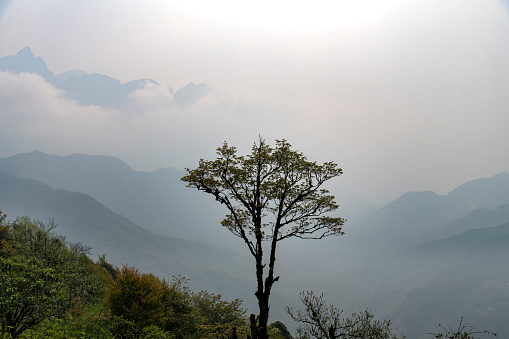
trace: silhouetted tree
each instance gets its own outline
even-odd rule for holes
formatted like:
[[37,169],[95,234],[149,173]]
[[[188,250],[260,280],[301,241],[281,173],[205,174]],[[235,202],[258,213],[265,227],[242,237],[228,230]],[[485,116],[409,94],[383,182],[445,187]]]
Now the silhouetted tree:
[[[215,196],[216,200],[227,207],[229,213],[222,222],[223,226],[244,241],[255,261],[257,284],[255,295],[258,301],[259,312],[257,323],[252,326],[251,339],[268,338],[267,329],[269,313],[269,299],[273,285],[279,278],[275,273],[276,250],[278,242],[293,237],[313,239],[320,239],[330,235],[342,235],[341,227],[345,220],[341,218],[322,215],[334,211],[339,207],[327,190],[321,188],[325,182],[342,174],[342,170],[333,162],[327,162],[322,165],[309,161],[302,153],[292,150],[290,144],[284,140],[277,140],[275,148],[269,147],[261,137],[259,142],[254,144],[251,154],[244,157],[237,155],[237,149],[225,143],[217,149],[218,158],[213,161],[200,160],[198,168],[193,170],[187,169],[188,174],[181,179],[191,187]],[[268,243],[268,256],[264,255],[264,243]]]
[[319,296],[314,295],[312,291],[302,292],[299,296],[305,307],[304,311],[299,310],[295,312],[287,306],[287,311],[294,320],[300,323],[298,330],[298,337],[303,339],[311,337],[321,339],[335,339],[344,338],[351,339],[355,338],[370,339],[387,339],[398,338],[392,333],[391,322],[387,320],[382,321],[374,319],[374,315],[368,310],[360,313],[354,313],[348,317],[343,317],[343,311],[338,309],[324,301],[323,294]]
[[482,338],[477,334],[483,334],[486,336],[491,336],[498,337],[498,334],[488,330],[474,330],[473,326],[467,323],[463,323],[463,317],[462,317],[456,330],[453,330],[451,327],[447,328],[441,325],[440,324],[438,328],[440,332],[434,333],[435,332],[427,333],[437,339],[477,339]]

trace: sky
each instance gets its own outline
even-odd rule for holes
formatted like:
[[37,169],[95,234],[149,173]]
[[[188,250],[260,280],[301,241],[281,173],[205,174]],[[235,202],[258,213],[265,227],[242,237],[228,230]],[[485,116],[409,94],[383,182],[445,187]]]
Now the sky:
[[[66,155],[74,153],[103,154],[119,157],[137,170],[151,171],[161,167],[191,168],[197,165],[198,159],[215,157],[215,148],[227,141],[245,154],[260,135],[270,143],[285,138],[311,160],[337,162],[346,172],[336,183],[379,204],[384,204],[406,192],[428,190],[444,194],[467,181],[509,171],[509,94],[509,6],[500,0],[347,0],[302,2],[288,1],[215,1],[43,0],[35,1],[0,1],[0,56],[13,55],[28,45],[56,75],[74,69],[109,75],[123,82],[150,77],[160,83],[133,93],[127,110],[81,105],[65,98],[61,92],[35,75],[0,73],[0,158],[37,149],[47,153]],[[191,107],[179,108],[166,90],[170,85],[175,91],[191,82],[210,84],[214,90]]]

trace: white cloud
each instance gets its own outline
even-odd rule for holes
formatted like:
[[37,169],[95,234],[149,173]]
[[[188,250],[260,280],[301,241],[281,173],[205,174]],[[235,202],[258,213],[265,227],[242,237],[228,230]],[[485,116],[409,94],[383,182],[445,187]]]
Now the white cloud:
[[[0,23],[0,55],[14,54],[27,45],[45,59],[50,69],[58,73],[77,68],[109,75],[125,82],[139,78],[151,78],[163,83],[138,90],[130,96],[130,108],[123,112],[96,107],[81,107],[41,80],[3,74],[0,84],[0,126],[1,156],[34,149],[63,154],[75,152],[109,154],[120,157],[138,169],[154,169],[161,166],[191,167],[200,157],[212,158],[216,147],[226,140],[247,150],[260,134],[269,140],[285,137],[312,159],[345,162],[344,182],[352,189],[382,200],[395,197],[404,191],[430,189],[442,194],[467,180],[509,170],[509,158],[503,154],[509,138],[505,128],[509,123],[509,68],[508,21],[506,12],[496,0],[475,0],[357,1],[319,1],[311,8],[292,3],[261,2],[251,11],[240,5],[222,1],[195,6],[157,1],[133,3],[91,1],[76,10],[73,5],[47,0],[26,13],[27,3],[21,0],[11,4]],[[192,81],[217,86],[215,90],[191,107],[182,109],[177,106],[164,80],[179,88]],[[297,24],[308,14],[310,20]]]
[[213,91],[188,108],[180,108],[175,102],[168,85],[149,85],[130,94],[128,109],[122,111],[95,106],[81,106],[76,102],[65,98],[64,93],[56,89],[39,76],[25,73],[15,74],[0,71],[0,139],[3,146],[1,157],[38,149],[49,153],[66,155],[71,153],[104,154],[119,156],[137,169],[152,170],[162,166],[174,166],[180,168],[194,165],[201,156],[214,156],[216,147],[226,140],[232,143],[248,143],[247,150],[260,134],[268,137],[279,136],[282,129],[291,130],[291,120],[280,121],[282,115],[274,115],[274,110],[251,94],[247,93],[229,94]]

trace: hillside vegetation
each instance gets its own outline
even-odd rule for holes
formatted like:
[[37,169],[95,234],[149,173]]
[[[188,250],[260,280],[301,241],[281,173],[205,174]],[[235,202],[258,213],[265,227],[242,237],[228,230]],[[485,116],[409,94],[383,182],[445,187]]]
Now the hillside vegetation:
[[[170,280],[160,278],[151,273],[143,273],[135,267],[126,264],[118,268],[108,263],[103,254],[96,263],[88,257],[90,248],[80,243],[73,243],[55,232],[54,222],[44,223],[39,220],[22,217],[7,223],[5,215],[0,212],[0,312],[1,338],[218,338],[229,338],[234,328],[240,337],[247,332],[247,321],[241,300],[225,301],[219,295],[205,291],[195,292],[188,287],[186,278],[176,275]],[[278,338],[280,331],[271,327],[271,337]]]

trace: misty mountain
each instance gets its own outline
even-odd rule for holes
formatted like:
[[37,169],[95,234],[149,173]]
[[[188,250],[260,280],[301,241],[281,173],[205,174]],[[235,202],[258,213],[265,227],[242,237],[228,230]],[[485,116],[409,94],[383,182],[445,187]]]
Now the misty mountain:
[[[125,216],[137,224],[153,232],[166,235],[217,242],[231,246],[242,246],[242,243],[223,240],[232,236],[228,231],[220,227],[220,222],[226,213],[225,209],[206,194],[187,188],[180,179],[186,172],[170,168],[161,168],[152,172],[140,172],[134,170],[124,162],[114,157],[76,154],[68,156],[60,156],[45,154],[39,151],[14,155],[8,158],[0,158],[0,170],[25,178],[32,178],[45,183],[54,188],[77,191],[90,195],[114,211]],[[354,219],[375,209],[371,203],[352,193],[338,186],[332,189],[340,205],[338,215]],[[347,224],[344,229],[351,235],[360,231]],[[303,246],[313,251],[315,246],[322,246],[312,243],[307,243]]]
[[[106,107],[112,107],[120,109],[125,109],[129,103],[128,96],[135,91],[143,88],[148,85],[160,85],[152,79],[144,79],[134,80],[123,84],[118,80],[99,73],[89,74],[82,70],[74,70],[56,75],[49,69],[44,61],[41,57],[36,57],[29,47],[26,47],[14,55],[7,56],[0,58],[0,71],[15,73],[25,72],[38,74],[48,82],[60,89],[64,90],[65,96],[70,99],[75,100],[82,105],[94,105]],[[191,83],[174,93],[171,87],[167,88],[168,93],[174,96],[176,103],[182,107],[186,107],[191,105],[209,93],[212,89],[209,85],[201,83],[197,85],[193,83]]]
[[79,242],[92,247],[93,256],[107,254],[107,260],[118,266],[126,264],[139,267],[142,271],[168,277],[180,274],[189,278],[194,286],[200,289],[206,289],[223,294],[229,298],[234,298],[251,292],[254,288],[247,279],[250,273],[248,266],[249,258],[239,253],[212,245],[202,241],[192,241],[179,238],[157,235],[146,230],[124,217],[112,211],[87,194],[51,188],[47,185],[32,179],[24,179],[0,171],[0,208],[12,220],[16,217],[25,215],[47,221],[52,217],[59,226],[55,231],[67,237],[70,241]]
[[189,84],[177,91],[174,96],[177,103],[181,106],[186,107],[191,105],[206,95],[211,91],[211,87],[203,83],[197,85],[194,83],[189,83]]
[[85,75],[89,74],[88,73],[84,71],[76,69],[77,70],[73,70],[65,72],[61,74],[56,75],[56,78],[58,82],[64,82],[68,80],[70,78],[76,76],[74,77],[79,77]]
[[180,179],[185,173],[172,168],[161,168],[152,172],[137,172],[124,162],[114,157],[76,154],[65,156],[48,155],[38,151],[29,153],[20,154],[7,158],[0,158],[0,170],[24,178],[31,178],[45,183],[54,188],[80,192],[90,195],[112,210],[153,232],[190,239],[200,239],[210,241],[221,241],[222,236],[230,232],[217,226],[224,216],[222,208],[206,195],[186,187]]
[[[382,247],[392,247],[401,248],[431,240],[429,233],[436,233],[438,237],[442,236],[439,230],[440,226],[453,221],[479,208],[493,208],[508,202],[509,198],[509,173],[501,173],[489,178],[484,178],[471,181],[460,186],[446,195],[438,195],[431,191],[417,192],[409,192],[381,208],[368,217],[354,224],[355,226],[374,236]],[[453,231],[454,226],[443,226],[443,236],[450,235],[445,230]],[[458,231],[465,231],[468,227],[457,227]],[[474,227],[483,226],[475,223]],[[493,225],[489,223],[485,226]]]
[[[486,255],[489,253],[502,251],[509,256],[509,222],[498,226],[482,228],[470,229],[462,233],[438,240],[423,244],[417,247],[414,251],[421,253],[432,253],[436,255],[439,253],[448,253],[455,252],[456,255],[474,255],[472,256]],[[508,258],[500,258],[505,261]],[[506,210],[509,206],[505,205]]]
[[13,73],[18,73],[22,72],[33,73],[37,74],[43,77],[48,82],[53,84],[57,81],[54,73],[48,69],[46,64],[41,57],[35,57],[35,56],[29,47],[26,47],[21,50],[15,55],[7,56],[0,58],[0,71],[5,71]]
[[[412,273],[407,273],[404,279],[422,279],[406,292],[405,296],[390,313],[393,319],[406,323],[412,317],[424,319],[433,319],[435,323],[446,321],[445,314],[450,318],[449,323],[453,323],[457,319],[464,317],[475,324],[477,328],[495,328],[501,337],[509,337],[509,330],[506,325],[506,320],[509,313],[509,265],[507,261],[509,254],[509,222],[498,226],[479,229],[472,229],[447,238],[427,243],[405,251],[406,260],[414,265]],[[437,304],[441,309],[437,313]],[[407,331],[410,337],[413,332]],[[396,260],[392,265],[398,265]]]
[[[133,170],[128,164],[114,157],[76,154],[68,156],[47,155],[38,150],[28,153],[23,153],[7,158],[0,158],[0,170],[22,178],[30,178],[46,184],[58,190],[80,192],[92,197],[109,209],[151,232],[167,236],[203,241],[209,244],[215,244],[246,254],[245,244],[220,225],[227,210],[208,195],[186,187],[180,179],[186,173],[172,168],[161,168],[152,172],[141,172]],[[354,296],[363,295],[363,287],[346,275],[338,275],[337,272],[351,267],[356,260],[348,254],[348,260],[337,260],[335,255],[341,252],[340,258],[357,246],[350,239],[358,230],[346,227],[347,236],[335,237],[318,241],[296,239],[283,242],[279,245],[278,270],[284,287],[275,291],[273,311],[281,317],[285,318],[284,305],[298,306],[298,293],[307,288],[320,289],[334,289],[336,283],[340,281],[349,286],[349,293],[341,296],[338,300],[352,302]],[[333,189],[342,207],[346,206],[355,213],[372,209],[372,205],[356,195],[337,187]],[[47,217],[52,216],[52,211],[48,210]],[[338,215],[345,216],[344,211],[339,211]],[[57,221],[62,218],[54,216]],[[252,267],[248,263],[247,270]],[[248,296],[253,292],[249,289]]]
[[[438,195],[432,192],[408,192],[363,220],[345,224],[346,235],[317,241],[303,241],[298,239],[282,242],[278,251],[278,273],[282,277],[275,291],[272,308],[275,319],[291,321],[285,317],[284,306],[300,307],[297,296],[302,289],[325,293],[327,301],[350,312],[360,311],[368,307],[380,318],[392,319],[409,337],[418,338],[441,322],[457,323],[459,317],[464,316],[477,325],[499,331],[503,323],[491,314],[479,314],[480,310],[491,308],[503,315],[509,315],[507,282],[509,278],[507,225],[490,230],[485,228],[507,224],[508,206],[502,205],[494,210],[491,206],[505,201],[504,187],[505,173],[467,183],[447,195]],[[98,249],[117,246],[116,254],[107,253],[107,257],[143,267],[160,275],[165,266],[183,271],[202,286],[221,285],[211,291],[228,291],[249,301],[253,290],[250,285],[251,261],[243,257],[227,259],[213,252],[218,248],[233,257],[240,253],[246,254],[241,242],[218,224],[226,210],[207,195],[185,187],[179,178],[186,173],[169,167],[150,172],[139,172],[115,157],[76,154],[65,156],[50,155],[35,151],[0,159],[0,171],[11,172],[20,183],[8,190],[1,187],[0,204],[10,217],[23,213],[44,218],[55,217],[62,231]],[[106,246],[97,240],[103,233],[109,241]],[[66,229],[74,220],[80,227]],[[337,197],[341,206],[347,195]],[[201,264],[208,266],[209,270],[202,270]],[[165,247],[168,243],[176,254]],[[145,267],[147,259],[153,265]],[[486,322],[494,318],[492,325]],[[201,255],[209,256],[202,261]],[[426,320],[419,319],[421,313]],[[481,198],[475,195],[491,196]]]
[[[80,192],[89,195],[107,207],[151,232],[168,236],[190,239],[197,239],[241,251],[245,250],[244,243],[219,224],[227,211],[208,195],[186,187],[180,179],[186,172],[170,168],[161,168],[152,172],[141,172],[133,170],[128,164],[114,157],[76,154],[65,156],[50,155],[37,151],[23,153],[7,158],[0,158],[0,171],[8,172],[19,177],[35,179],[57,189]],[[311,280],[321,284],[325,277],[322,273],[332,268],[343,270],[352,264],[353,260],[339,262],[332,257],[324,257],[328,253],[338,253],[338,248],[342,253],[356,246],[349,238],[358,231],[347,227],[348,237],[333,238],[322,241],[286,241],[280,245],[280,267],[294,282],[295,287],[300,286],[296,282],[301,282],[302,289]],[[341,203],[346,199],[353,198],[355,203],[361,199],[344,191],[339,191]]]
[[469,230],[453,236],[391,253],[386,253],[373,258],[369,264],[352,271],[350,275],[366,288],[363,301],[366,307],[370,307],[380,318],[391,319],[408,338],[429,338],[425,334],[440,324],[457,324],[462,316],[478,328],[495,330],[504,338],[509,336],[509,329],[506,325],[506,320],[509,313],[509,264],[507,260],[509,253],[509,222],[495,227]]
[[482,208],[474,210],[471,212],[463,216],[441,225],[428,230],[418,236],[420,241],[431,241],[449,237],[453,235],[461,233],[470,229],[491,227],[503,224],[504,223],[509,222],[509,204],[504,205],[500,205],[495,209]]
[[485,208],[492,209],[503,204],[509,204],[509,173],[503,172],[488,178],[481,178],[470,181],[458,187],[449,193],[448,196],[467,201],[473,208]]
[[[37,180],[18,177],[0,170],[0,208],[11,220],[19,216],[28,216],[46,221],[52,218],[59,226],[55,231],[73,241],[92,246],[93,257],[105,253],[108,261],[119,266],[126,264],[137,267],[144,272],[150,272],[160,276],[170,277],[179,274],[191,279],[191,287],[196,290],[204,289],[216,293],[220,293],[227,299],[242,298],[246,308],[255,309],[253,270],[253,260],[244,248],[239,250],[216,245],[211,241],[183,239],[153,233],[108,208],[90,196],[79,192],[53,188]],[[278,271],[281,276],[281,288],[273,291],[273,302],[271,306],[273,318],[291,322],[285,311],[285,305],[298,306],[297,294],[316,279],[309,272],[308,262],[299,260],[305,255],[291,256],[291,249],[287,247],[287,257],[282,256]],[[235,237],[217,225],[213,226],[215,233],[227,232],[224,243],[231,242],[242,245]],[[128,166],[117,159],[106,157],[106,163],[113,167]],[[346,277],[343,280],[350,285],[355,293],[360,294],[358,287]],[[65,172],[56,171],[55,176],[64,175]],[[315,265],[316,271],[321,265]],[[322,258],[315,258],[319,263]],[[318,287],[324,283],[320,281]]]
[[[57,83],[57,87],[64,90],[68,98],[78,101],[81,105],[95,105],[109,107],[123,108],[127,103],[127,98],[129,94],[136,90],[144,88],[147,84],[153,84],[158,85],[158,83],[150,79],[141,79],[122,84],[119,80],[98,73],[90,74],[85,74],[78,75],[73,75],[64,80]],[[168,90],[173,94],[172,88]]]

